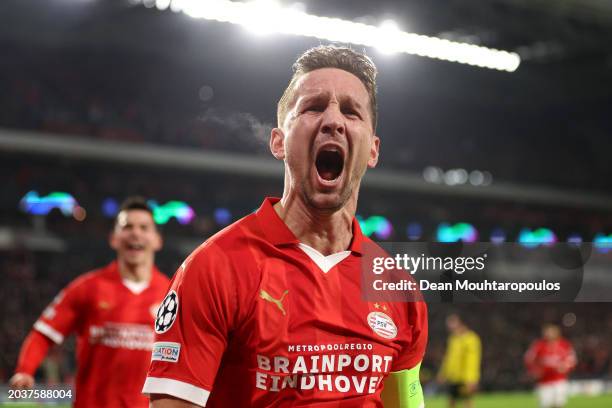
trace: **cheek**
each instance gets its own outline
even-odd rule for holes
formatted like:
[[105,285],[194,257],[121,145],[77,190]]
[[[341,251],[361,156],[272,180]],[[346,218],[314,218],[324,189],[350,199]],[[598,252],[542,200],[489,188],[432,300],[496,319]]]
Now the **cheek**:
[[299,165],[308,161],[309,156],[311,147],[309,142],[310,140],[305,133],[298,132],[293,132],[287,136],[285,142],[285,148],[286,160],[291,163]]
[[356,154],[361,160],[365,156],[369,156],[371,148],[371,140],[370,134],[362,130],[354,133],[358,136],[354,138],[354,146]]

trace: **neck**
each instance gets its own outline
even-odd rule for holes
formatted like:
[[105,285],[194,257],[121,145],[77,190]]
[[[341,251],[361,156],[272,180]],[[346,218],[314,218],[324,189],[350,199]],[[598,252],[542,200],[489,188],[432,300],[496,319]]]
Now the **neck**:
[[135,282],[149,282],[152,276],[153,261],[148,262],[141,264],[130,264],[121,259],[118,259],[118,265],[119,273],[122,279],[126,279]]
[[353,236],[352,223],[356,209],[357,195],[355,191],[345,205],[334,211],[316,209],[294,194],[284,194],[281,200],[274,207],[279,216],[300,242],[315,249],[324,255],[328,255],[346,250],[349,248]]

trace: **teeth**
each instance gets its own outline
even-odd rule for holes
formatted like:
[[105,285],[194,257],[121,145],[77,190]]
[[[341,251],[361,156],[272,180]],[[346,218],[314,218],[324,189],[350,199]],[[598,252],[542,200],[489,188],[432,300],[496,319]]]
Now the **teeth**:
[[321,152],[329,152],[338,153],[341,157],[342,155],[341,151],[339,148],[333,147],[323,147],[325,148],[321,149]]

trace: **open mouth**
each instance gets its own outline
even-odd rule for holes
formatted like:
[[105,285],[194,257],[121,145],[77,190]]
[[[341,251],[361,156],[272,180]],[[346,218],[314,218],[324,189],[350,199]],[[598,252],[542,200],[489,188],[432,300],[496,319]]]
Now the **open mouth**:
[[339,150],[335,148],[325,148],[318,152],[316,157],[315,164],[318,174],[323,180],[332,181],[340,177],[343,169],[344,161],[343,156]]
[[131,250],[140,250],[144,249],[144,245],[140,244],[131,243],[127,245],[127,248]]

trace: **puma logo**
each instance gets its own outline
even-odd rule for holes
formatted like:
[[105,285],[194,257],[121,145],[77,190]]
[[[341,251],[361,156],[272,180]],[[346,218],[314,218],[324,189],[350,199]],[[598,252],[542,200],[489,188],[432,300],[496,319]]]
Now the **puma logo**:
[[260,291],[260,297],[265,300],[275,304],[280,310],[284,316],[286,313],[282,303],[283,300],[288,293],[288,290],[285,290],[279,300],[272,297],[269,293],[262,289]]
[[110,303],[106,301],[101,301],[98,303],[98,307],[103,310],[109,310],[111,307]]

